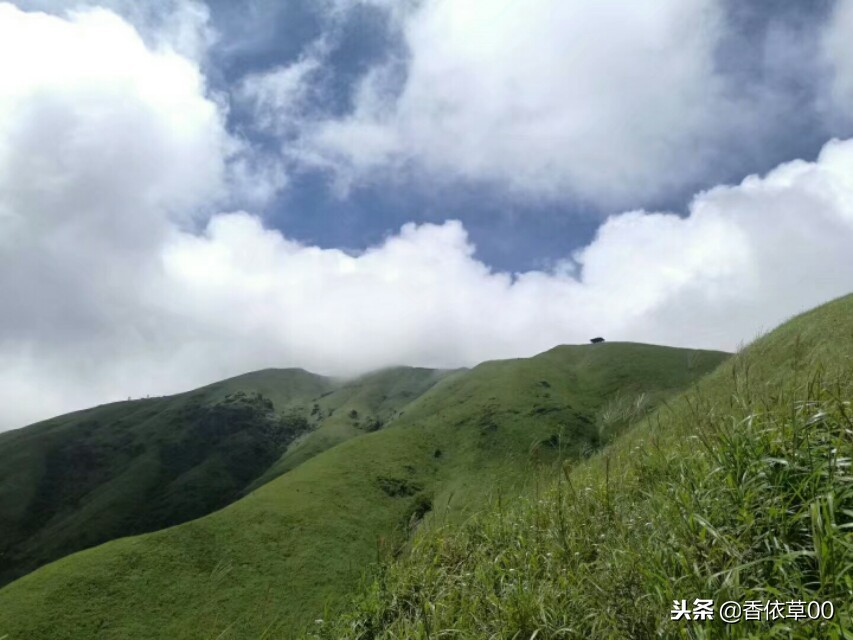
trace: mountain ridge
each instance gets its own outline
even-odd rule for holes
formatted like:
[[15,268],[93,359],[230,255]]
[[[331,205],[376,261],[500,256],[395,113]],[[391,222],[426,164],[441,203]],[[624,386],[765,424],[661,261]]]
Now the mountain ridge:
[[[110,403],[69,413],[0,435],[0,585],[48,561],[115,538],[159,529],[205,515],[244,495],[298,436],[308,434],[324,422],[310,411],[313,402],[338,390],[340,382],[296,368],[276,369],[270,368],[239,375],[178,394]],[[358,378],[346,383],[357,386]],[[28,488],[23,493],[13,487]]]
[[[642,411],[681,389],[725,359],[727,354],[704,351],[696,364],[696,351],[648,345],[610,343],[572,346],[526,359],[487,362],[466,371],[447,372],[410,402],[385,415],[394,416],[378,429],[367,428],[359,405],[342,402],[331,414],[349,435],[223,508],[181,525],[130,538],[123,538],[62,558],[0,589],[0,629],[12,631],[10,638],[54,634],[47,637],[151,637],[192,638],[203,632],[227,638],[257,637],[267,627],[286,633],[309,622],[327,606],[338,606],[376,556],[377,546],[402,550],[414,527],[434,519],[462,520],[494,492],[526,492],[537,468],[561,457],[584,457],[601,444],[602,411],[611,397],[647,397]],[[365,397],[379,403],[382,394],[366,386]],[[224,582],[211,593],[210,584],[225,568]],[[100,633],[100,620],[110,620],[111,633]],[[59,604],[44,614],[43,598]],[[395,382],[398,373],[385,374]]]

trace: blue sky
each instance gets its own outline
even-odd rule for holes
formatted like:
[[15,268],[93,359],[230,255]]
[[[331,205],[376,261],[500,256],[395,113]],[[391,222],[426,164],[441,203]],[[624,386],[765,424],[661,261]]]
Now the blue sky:
[[256,368],[293,366],[344,377],[393,364],[458,368],[489,359],[532,355],[560,343],[583,343],[591,337],[731,350],[796,313],[853,290],[853,3],[843,0],[805,2],[710,0],[524,0],[75,0],[0,0],[0,301],[0,430],[99,402],[180,391]]

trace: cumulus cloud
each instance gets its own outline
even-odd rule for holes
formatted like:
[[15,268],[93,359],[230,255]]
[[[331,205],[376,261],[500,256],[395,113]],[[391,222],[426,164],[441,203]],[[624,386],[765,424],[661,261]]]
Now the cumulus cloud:
[[[204,80],[196,65],[170,48],[155,50],[146,45],[136,30],[112,12],[100,9],[74,13],[65,19],[43,13],[26,13],[6,3],[0,4],[0,179],[0,297],[4,302],[0,326],[0,349],[5,381],[28,379],[35,391],[41,384],[13,373],[36,359],[46,364],[64,350],[79,348],[80,361],[70,357],[57,371],[59,379],[76,376],[74,369],[87,359],[85,344],[96,336],[115,336],[129,321],[137,325],[134,291],[156,263],[157,249],[175,224],[191,225],[198,209],[224,195],[226,184],[225,160],[230,145],[218,107],[204,96]],[[9,409],[24,402],[13,395],[4,405]],[[50,390],[44,389],[45,407],[49,406]],[[4,396],[14,386],[2,384]]]
[[224,129],[222,106],[208,97],[196,60],[147,42],[127,22],[104,10],[78,12],[66,17],[27,13],[0,3],[0,219],[0,429],[101,402],[177,391],[264,366],[300,366],[326,374],[347,375],[391,364],[456,367],[490,358],[531,355],[560,343],[583,342],[592,336],[729,350],[798,311],[849,291],[853,285],[853,141],[831,141],[814,162],[792,161],[767,174],[697,194],[686,217],[664,212],[631,211],[607,218],[592,241],[552,271],[497,273],[477,259],[474,245],[460,222],[406,226],[360,254],[300,244],[249,212],[209,214],[230,187],[228,167],[235,143]]
[[[168,392],[262,366],[300,366],[330,374],[350,374],[396,363],[441,367],[467,366],[488,358],[530,355],[559,343],[584,341],[594,334],[619,339],[729,349],[798,311],[849,291],[853,282],[849,248],[853,238],[853,141],[829,143],[816,163],[796,162],[781,166],[765,177],[750,177],[738,186],[718,188],[696,196],[688,218],[662,213],[630,212],[608,218],[593,242],[572,257],[578,268],[556,272],[496,273],[474,258],[474,248],[459,222],[405,227],[381,244],[357,255],[295,243],[247,212],[215,215],[199,235],[175,228],[151,251],[149,271],[130,275],[136,286],[125,298],[94,300],[78,344],[45,345],[43,334],[33,337],[27,350],[5,351],[0,394],[14,393],[18,403],[4,402],[6,417],[32,418],[125,394]],[[89,293],[104,274],[77,284],[76,295]]]
[[474,181],[499,182],[521,192],[556,197],[570,195],[609,204],[656,197],[705,177],[747,127],[758,138],[761,121],[715,69],[715,50],[724,31],[722,9],[718,0],[658,0],[642,3],[541,0],[496,3],[491,0],[429,0],[396,15],[407,51],[370,70],[356,91],[353,110],[346,117],[299,123],[306,131],[300,147],[292,151],[298,161],[331,169],[343,184],[370,177],[376,170],[407,167],[441,176]]
[[718,187],[695,197],[689,216],[635,211],[613,216],[604,223],[593,242],[572,256],[577,268],[558,272],[494,273],[479,261],[461,223],[450,221],[440,225],[407,225],[380,245],[358,255],[296,244],[246,213],[214,216],[203,235],[178,235],[164,247],[164,267],[181,307],[208,321],[208,328],[222,336],[238,335],[281,350],[278,359],[333,373],[352,373],[401,361],[430,366],[462,366],[490,358],[533,354],[562,342],[582,342],[597,332],[613,338],[730,349],[800,310],[849,291],[853,282],[853,263],[848,259],[853,233],[853,141],[828,143],[816,163],[797,161],[779,167],[765,177],[751,176],[737,186]]

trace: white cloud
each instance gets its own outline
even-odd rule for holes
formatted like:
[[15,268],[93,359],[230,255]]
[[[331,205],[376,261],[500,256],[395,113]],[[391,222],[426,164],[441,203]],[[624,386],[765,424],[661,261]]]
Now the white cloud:
[[[151,52],[134,30],[111,12],[98,10],[75,14],[69,21],[43,14],[26,14],[7,4],[0,4],[0,134],[4,143],[0,149],[6,198],[39,198],[39,215],[66,217],[69,211],[91,215],[96,211],[108,216],[130,215],[121,211],[138,205],[160,209],[184,210],[210,198],[220,187],[226,138],[217,108],[203,96],[204,81],[196,66],[171,51]],[[136,202],[122,202],[111,198],[134,194]],[[59,191],[65,199],[72,189],[74,201],[58,202]]]
[[[482,0],[431,0],[391,3],[384,0],[326,0],[316,5],[324,25],[321,36],[305,49],[301,60],[271,72],[251,76],[246,83],[254,97],[257,126],[288,137],[282,151],[287,162],[328,171],[343,198],[354,185],[415,181],[478,184],[524,199],[534,197],[589,204],[608,212],[643,203],[668,201],[702,185],[732,180],[757,167],[763,170],[829,136],[848,137],[853,131],[853,51],[850,44],[853,13],[850,2],[837,2],[824,25],[820,9],[803,10],[795,23],[790,12],[749,23],[762,11],[738,10],[722,0],[655,0],[637,4],[613,0],[532,0],[525,2]],[[329,67],[341,28],[355,7],[366,4],[384,9],[405,50],[389,44],[385,59],[368,70],[353,90],[351,111],[329,117],[323,93],[335,81]]]
[[311,84],[309,79],[320,71],[322,67],[317,54],[305,56],[290,64],[278,67],[272,70],[247,76],[236,91],[236,99],[253,110],[255,119],[252,125],[274,132],[280,136],[297,134],[294,128],[305,116],[306,102]]
[[591,336],[729,349],[798,311],[853,289],[853,141],[829,143],[815,163],[796,161],[736,186],[717,188],[696,196],[688,217],[633,211],[606,219],[594,240],[553,272],[495,273],[479,261],[461,223],[409,226],[359,255],[298,244],[249,213],[216,214],[197,232],[191,223],[229,188],[226,165],[236,143],[224,132],[221,109],[208,98],[196,63],[172,51],[147,44],[122,20],[107,11],[81,12],[67,19],[0,7],[0,209],[0,429],[122,397],[179,391],[229,375],[267,366],[299,366],[325,373],[347,374],[396,363],[431,366],[466,366],[488,358],[530,355],[563,342],[584,342]]
[[[11,372],[45,365],[66,353],[52,385],[40,384],[22,374],[13,380],[30,380],[32,389],[40,389],[44,412],[68,403],[51,404],[51,387],[83,374],[86,359],[99,359],[102,353],[90,348],[102,337],[109,341],[139,322],[135,290],[157,264],[157,250],[175,223],[190,224],[194,212],[225,194],[225,151],[231,146],[216,105],[204,97],[204,80],[195,64],[170,49],[152,50],[128,24],[108,10],[90,10],[62,18],[42,13],[26,13],[4,2],[0,6],[0,184],[0,348],[4,382]],[[4,404],[28,414],[41,403],[23,405],[13,393]],[[0,393],[7,394],[14,386],[6,384]]]
[[185,57],[198,61],[204,59],[210,47],[217,39],[217,35],[210,25],[210,13],[207,4],[199,0],[93,0],[15,0],[11,3],[29,12],[39,11],[65,17],[76,12],[105,9],[121,17],[134,27],[148,45],[157,48],[168,48]]
[[455,179],[496,182],[526,193],[556,197],[571,195],[613,205],[668,193],[720,169],[714,163],[749,126],[753,137],[759,137],[760,120],[715,71],[715,51],[724,28],[718,0],[661,0],[632,4],[617,0],[533,0],[524,3],[487,0],[429,0],[399,17],[409,52],[407,76],[401,92],[389,78],[399,75],[401,60],[393,60],[367,74],[358,91],[353,112],[344,118],[315,122],[295,155],[299,160],[332,168],[344,183],[370,177],[375,170],[407,167]]
[[406,227],[383,244],[357,256],[295,244],[246,213],[216,216],[202,236],[176,236],[164,249],[165,268],[180,307],[207,321],[209,330],[279,351],[264,362],[286,362],[337,374],[402,362],[432,366],[461,366],[490,358],[529,355],[562,342],[582,342],[597,333],[613,338],[730,349],[797,312],[853,289],[853,262],[848,258],[853,232],[853,141],[829,143],[816,163],[794,162],[781,166],[765,177],[750,177],[738,186],[717,188],[697,196],[687,218],[661,213],[630,212],[608,218],[593,242],[575,255],[579,272],[505,274],[492,272],[478,260],[462,226],[458,222]]
[[[79,343],[46,344],[34,338],[26,352],[6,350],[0,388],[7,419],[43,417],[59,410],[133,394],[169,392],[263,366],[302,366],[325,373],[348,374],[395,363],[443,367],[469,365],[488,358],[530,355],[559,343],[586,341],[590,336],[728,349],[800,311],[852,289],[853,263],[848,259],[853,233],[853,141],[829,143],[816,163],[794,162],[780,167],[764,178],[750,177],[739,186],[718,188],[696,196],[689,218],[635,211],[608,218],[593,242],[575,255],[579,269],[509,275],[493,272],[479,262],[461,224],[407,225],[380,245],[358,255],[296,244],[248,213],[214,215],[201,235],[174,229],[151,253],[158,268],[130,275],[136,286],[124,299],[97,299]],[[77,295],[89,292],[95,283],[79,281]]]

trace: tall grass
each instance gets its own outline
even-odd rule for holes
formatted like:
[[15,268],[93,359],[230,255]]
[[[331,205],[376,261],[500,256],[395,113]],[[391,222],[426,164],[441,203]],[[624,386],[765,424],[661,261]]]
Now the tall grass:
[[[853,377],[849,370],[831,377],[816,366],[774,385],[750,381],[750,368],[742,361],[731,366],[732,383],[706,393],[701,386],[667,409],[655,413],[597,456],[572,468],[568,462],[540,493],[509,508],[490,509],[461,527],[437,527],[419,532],[406,559],[384,562],[346,616],[316,623],[311,638],[334,640],[472,638],[541,640],[551,638],[853,638],[853,477],[850,472],[853,455]],[[833,601],[835,617],[819,621],[745,621],[727,626],[720,621],[671,621],[672,601],[697,598],[725,601]],[[614,405],[614,416],[631,409],[626,402]]]
[[636,422],[651,411],[654,405],[651,395],[646,392],[635,394],[624,393],[617,394],[607,401],[597,417],[598,434],[600,443],[609,443],[631,424]]

